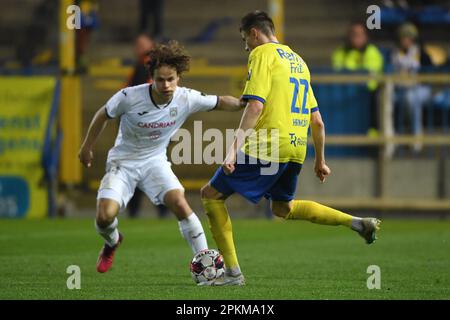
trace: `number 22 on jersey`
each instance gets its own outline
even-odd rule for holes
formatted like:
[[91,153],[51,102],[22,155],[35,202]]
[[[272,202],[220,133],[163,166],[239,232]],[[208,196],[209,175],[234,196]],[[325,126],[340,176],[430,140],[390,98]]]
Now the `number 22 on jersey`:
[[292,102],[291,107],[291,113],[300,113],[300,109],[297,105],[298,95],[299,91],[299,87],[302,86],[304,87],[304,91],[301,108],[301,113],[303,114],[307,114],[310,112],[309,111],[306,107],[307,95],[309,87],[309,84],[307,80],[303,79],[297,79],[293,77],[290,77],[290,83],[294,84],[294,90]]

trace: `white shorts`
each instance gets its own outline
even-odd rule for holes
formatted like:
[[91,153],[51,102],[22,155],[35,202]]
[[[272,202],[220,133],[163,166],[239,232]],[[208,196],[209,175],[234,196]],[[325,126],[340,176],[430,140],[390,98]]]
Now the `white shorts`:
[[117,201],[120,205],[121,209],[125,208],[127,204],[133,195],[137,186],[142,190],[155,205],[164,204],[164,197],[168,191],[176,189],[185,190],[171,169],[171,163],[164,159],[159,158],[150,160],[145,162],[139,161],[124,161],[107,163],[106,173],[102,180],[98,192],[97,199],[105,198]]

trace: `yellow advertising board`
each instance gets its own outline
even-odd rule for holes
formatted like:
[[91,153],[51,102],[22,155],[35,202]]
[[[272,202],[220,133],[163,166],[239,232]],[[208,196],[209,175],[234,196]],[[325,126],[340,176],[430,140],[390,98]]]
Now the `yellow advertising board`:
[[58,103],[55,99],[55,91],[57,80],[52,77],[0,77],[0,217],[27,218],[37,218],[46,217],[48,213],[48,193],[43,166],[43,153],[49,120],[53,104]]

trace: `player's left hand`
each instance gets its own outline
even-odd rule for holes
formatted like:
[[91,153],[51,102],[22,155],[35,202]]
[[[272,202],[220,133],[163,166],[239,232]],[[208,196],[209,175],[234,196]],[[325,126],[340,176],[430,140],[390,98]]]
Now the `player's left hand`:
[[331,171],[329,167],[323,162],[316,162],[315,165],[314,170],[317,176],[321,182],[322,183],[324,182],[327,176],[331,174]]
[[233,173],[235,169],[236,157],[236,153],[234,150],[234,148],[231,148],[226,157],[222,166],[223,169],[226,175],[229,175]]
[[80,161],[85,167],[90,168],[92,165],[93,155],[93,151],[90,149],[83,146],[82,147],[79,152],[78,156],[80,160]]

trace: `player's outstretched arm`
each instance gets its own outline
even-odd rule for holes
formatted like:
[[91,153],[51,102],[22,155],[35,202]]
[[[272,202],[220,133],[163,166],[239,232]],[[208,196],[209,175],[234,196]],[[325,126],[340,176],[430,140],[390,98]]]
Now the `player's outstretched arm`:
[[217,107],[213,110],[232,111],[238,111],[242,109],[246,106],[246,102],[242,99],[240,100],[234,97],[230,96],[218,96],[219,99]]
[[326,164],[325,159],[324,151],[325,141],[325,126],[319,111],[316,111],[311,114],[311,131],[314,144],[315,152],[315,165],[314,170],[317,176],[321,182],[324,182],[326,177],[331,173],[331,171]]
[[87,167],[91,167],[93,156],[93,148],[96,141],[98,137],[105,127],[107,122],[109,119],[106,113],[105,106],[104,106],[98,110],[94,116],[89,126],[88,131],[80,149],[79,154],[79,158],[82,164]]

